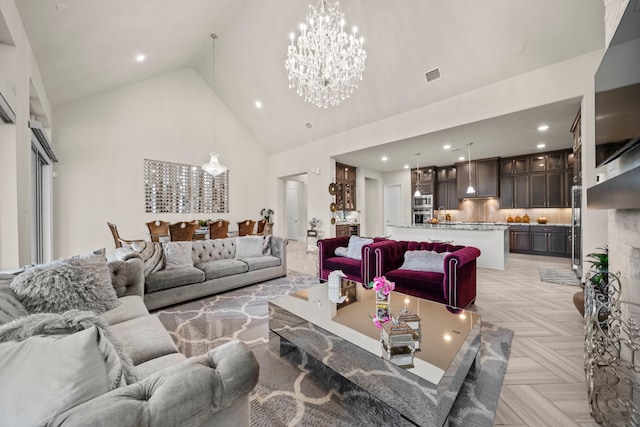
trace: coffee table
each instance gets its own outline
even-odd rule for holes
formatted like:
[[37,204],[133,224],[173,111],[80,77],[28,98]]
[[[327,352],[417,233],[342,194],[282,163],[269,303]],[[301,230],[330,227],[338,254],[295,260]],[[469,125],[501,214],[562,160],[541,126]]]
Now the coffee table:
[[359,400],[368,399],[370,403],[349,410],[366,411],[367,419],[374,415],[387,425],[405,425],[438,426],[446,425],[450,410],[469,370],[479,364],[480,332],[481,322],[479,314],[395,292],[391,296],[391,312],[399,311],[406,307],[421,318],[422,340],[413,362],[413,368],[404,369],[383,358],[380,333],[371,320],[375,307],[375,293],[357,286],[358,301],[337,310],[337,304],[328,300],[328,284],[324,283],[289,295],[272,299],[269,303],[269,321],[270,349],[281,356],[296,352],[306,357],[318,375],[341,393],[358,395]]

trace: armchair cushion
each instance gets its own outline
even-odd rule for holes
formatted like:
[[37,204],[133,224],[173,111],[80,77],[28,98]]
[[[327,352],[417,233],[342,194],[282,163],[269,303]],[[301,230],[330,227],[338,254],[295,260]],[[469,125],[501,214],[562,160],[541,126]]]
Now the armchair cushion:
[[351,258],[345,257],[334,257],[332,258],[328,258],[324,260],[324,268],[330,271],[338,270],[342,270],[346,274],[354,276],[361,277],[361,271],[362,261]]
[[414,251],[406,251],[404,255],[404,262],[400,268],[402,270],[407,270],[429,272],[444,273],[444,259],[450,252],[438,252],[426,250],[416,250]]
[[370,238],[364,238],[357,236],[350,236],[349,243],[347,249],[347,257],[358,260],[362,261],[362,247],[365,245],[370,244],[374,242],[374,240]]
[[340,246],[341,247],[337,247],[334,252],[336,256],[348,257],[348,249],[349,248]]

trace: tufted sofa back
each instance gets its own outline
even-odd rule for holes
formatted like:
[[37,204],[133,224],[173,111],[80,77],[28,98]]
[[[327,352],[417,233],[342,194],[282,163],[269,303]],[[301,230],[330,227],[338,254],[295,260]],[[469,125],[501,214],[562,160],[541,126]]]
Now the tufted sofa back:
[[192,258],[194,265],[195,265],[205,262],[223,259],[233,259],[235,256],[235,238],[214,239],[210,240],[192,241]]

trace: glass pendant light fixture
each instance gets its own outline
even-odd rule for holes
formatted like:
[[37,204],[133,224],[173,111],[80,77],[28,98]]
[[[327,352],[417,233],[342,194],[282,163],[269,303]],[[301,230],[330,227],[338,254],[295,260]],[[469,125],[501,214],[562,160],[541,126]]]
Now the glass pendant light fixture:
[[[227,171],[227,167],[221,164],[217,153],[211,151],[210,156],[211,156],[209,162],[202,165],[201,168],[204,171],[215,177]],[[211,34],[212,42],[212,90],[214,94],[214,100],[212,108],[213,116],[212,125],[213,123],[213,147],[215,151],[215,41],[217,38],[217,34]]]
[[475,190],[472,184],[471,177],[471,163],[470,146],[474,143],[469,143],[467,144],[468,148],[468,158],[469,166],[468,170],[469,174],[469,185],[466,191],[467,194],[474,194]]
[[414,197],[418,197],[422,195],[421,194],[419,187],[419,179],[420,175],[419,170],[419,159],[420,153],[415,153],[416,157],[416,189],[414,193]]

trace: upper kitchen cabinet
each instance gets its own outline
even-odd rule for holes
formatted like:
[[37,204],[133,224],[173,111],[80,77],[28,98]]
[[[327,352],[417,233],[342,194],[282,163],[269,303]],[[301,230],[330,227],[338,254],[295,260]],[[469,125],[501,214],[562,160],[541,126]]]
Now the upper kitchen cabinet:
[[416,187],[420,190],[421,194],[433,194],[435,190],[435,180],[436,176],[435,167],[422,167],[422,168],[411,170],[411,195],[413,196]]
[[516,158],[504,158],[500,159],[500,176],[507,176],[519,174],[525,174],[529,173],[529,157],[518,157]]
[[565,194],[564,187],[564,172],[533,173],[530,176],[530,208],[560,208],[564,207]]
[[457,170],[455,166],[448,166],[446,167],[437,168],[436,175],[437,173],[437,179],[435,197],[436,202],[434,207],[438,208],[442,206],[448,210],[454,210],[459,209],[459,201],[457,195],[457,183],[456,185]]
[[[499,187],[498,174],[500,166],[498,158],[492,158],[473,161],[469,164],[469,162],[456,163],[457,173],[457,187],[458,199],[473,198],[498,197],[498,189]],[[475,189],[475,193],[469,194],[466,192],[469,185],[469,167],[471,168],[471,183]]]
[[537,172],[554,171],[563,170],[567,169],[567,161],[568,151],[563,151],[561,152],[543,153],[530,157],[530,171],[533,173]]

